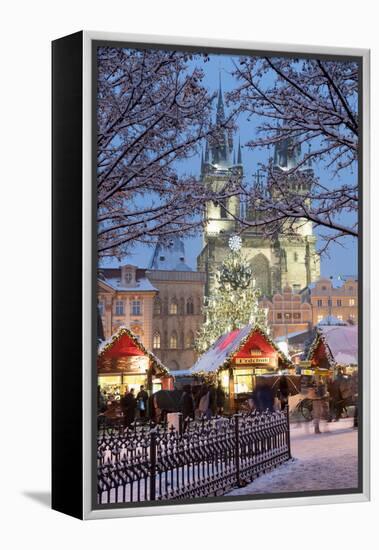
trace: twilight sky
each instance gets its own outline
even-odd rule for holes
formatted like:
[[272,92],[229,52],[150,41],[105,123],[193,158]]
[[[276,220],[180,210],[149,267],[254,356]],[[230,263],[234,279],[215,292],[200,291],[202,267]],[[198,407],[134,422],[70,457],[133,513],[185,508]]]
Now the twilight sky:
[[[321,274],[325,276],[354,275],[358,273],[357,260],[357,240],[352,237],[345,237],[343,246],[333,243],[329,250],[329,256],[323,255],[321,259]],[[210,62],[204,63],[200,60],[193,62],[204,68],[205,76],[203,83],[210,91],[218,91],[219,74],[221,74],[222,88],[225,93],[236,86],[236,81],[231,74],[233,67],[233,61],[238,61],[238,56],[222,55],[210,55]],[[260,162],[265,162],[272,153],[266,149],[258,149],[252,150],[242,146],[251,139],[256,130],[257,118],[248,119],[246,115],[240,115],[237,122],[239,129],[235,136],[236,146],[240,136],[242,148],[242,156],[245,178],[251,181],[251,177],[256,171]],[[153,252],[153,248],[145,245],[137,245],[129,256],[124,258],[121,263],[131,263],[140,267],[147,267]],[[200,234],[198,237],[184,239],[186,251],[186,262],[191,268],[196,269],[196,259],[201,250],[202,244],[202,238]],[[182,174],[189,174],[199,177],[201,160],[201,147],[197,154],[178,165],[178,172]],[[321,163],[314,163],[313,168],[316,174],[324,183],[328,183],[332,186],[340,180],[336,177],[332,181],[331,173],[325,170]],[[338,177],[343,178],[347,183],[357,176],[348,169]],[[120,263],[115,261],[102,263],[106,266],[111,266]]]

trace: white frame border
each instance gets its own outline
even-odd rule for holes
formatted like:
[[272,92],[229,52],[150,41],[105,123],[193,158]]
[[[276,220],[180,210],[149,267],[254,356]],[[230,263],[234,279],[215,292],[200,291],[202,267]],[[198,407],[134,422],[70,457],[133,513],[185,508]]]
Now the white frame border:
[[[96,519],[205,512],[322,504],[332,504],[368,501],[370,497],[370,325],[370,131],[370,50],[364,49],[257,42],[239,41],[219,39],[172,37],[156,35],[144,35],[90,31],[83,31],[83,234],[82,238],[83,250],[83,326],[82,330],[83,360],[83,519]],[[364,373],[362,390],[364,395],[363,410],[365,421],[362,426],[363,434],[363,492],[354,494],[302,497],[294,497],[232,502],[217,502],[125,508],[116,508],[96,510],[92,509],[91,497],[92,481],[92,460],[91,427],[92,423],[91,400],[92,385],[91,380],[91,352],[92,348],[91,335],[92,317],[91,310],[92,262],[91,217],[92,213],[91,188],[92,161],[91,156],[92,133],[91,129],[92,111],[91,97],[92,75],[91,49],[93,40],[146,43],[183,46],[231,48],[242,50],[263,50],[268,51],[354,56],[362,57],[363,75],[362,79],[363,131],[362,201],[363,259],[363,280],[361,280],[363,301],[363,332],[362,369]]]

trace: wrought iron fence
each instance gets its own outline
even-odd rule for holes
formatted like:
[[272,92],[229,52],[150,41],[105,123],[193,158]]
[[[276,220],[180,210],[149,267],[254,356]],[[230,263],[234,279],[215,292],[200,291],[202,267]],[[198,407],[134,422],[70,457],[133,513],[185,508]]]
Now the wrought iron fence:
[[290,446],[288,410],[268,413],[239,414],[229,418],[218,417],[208,420],[185,422],[181,430],[160,425],[146,427],[112,428],[100,429],[98,437],[98,504],[180,499],[221,495],[234,487],[242,486],[251,481],[259,475],[279,465],[291,457]]

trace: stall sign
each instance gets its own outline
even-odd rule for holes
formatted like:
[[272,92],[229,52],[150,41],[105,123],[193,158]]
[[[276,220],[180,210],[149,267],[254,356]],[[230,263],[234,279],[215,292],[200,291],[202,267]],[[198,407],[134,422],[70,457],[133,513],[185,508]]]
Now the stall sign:
[[311,361],[307,361],[305,360],[303,361],[299,361],[299,366],[306,368],[311,366]]
[[248,357],[246,358],[236,358],[236,360],[235,361],[237,365],[244,365],[263,364],[268,364],[271,362],[272,358],[268,357]]
[[314,375],[314,371],[310,369],[302,369],[301,372],[302,375],[312,376]]

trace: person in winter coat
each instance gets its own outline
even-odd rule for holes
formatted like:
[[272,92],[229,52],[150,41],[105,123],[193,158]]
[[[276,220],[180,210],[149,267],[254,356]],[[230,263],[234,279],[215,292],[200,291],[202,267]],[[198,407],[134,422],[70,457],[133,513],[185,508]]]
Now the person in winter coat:
[[286,406],[288,403],[289,391],[289,387],[287,377],[284,375],[282,375],[279,380],[279,398],[281,406],[281,410],[284,410]]
[[225,393],[223,389],[220,381],[219,380],[218,385],[216,391],[216,406],[217,414],[222,415],[224,410],[225,404]]
[[205,385],[204,385],[201,390],[198,397],[199,398],[197,410],[198,412],[198,416],[201,417],[205,416],[209,419],[211,415],[210,406],[210,393],[209,388]]
[[183,393],[180,401],[181,411],[184,421],[188,418],[194,418],[194,404],[190,386],[189,385],[185,385],[183,389]]
[[138,393],[136,398],[137,402],[137,408],[139,412],[139,415],[141,419],[145,419],[147,415],[148,394],[143,385],[140,386],[140,390]]
[[274,411],[274,392],[269,383],[264,382],[257,385],[253,393],[253,398],[255,409],[261,412],[269,411],[272,412]]
[[137,405],[136,399],[134,395],[134,387],[130,391],[126,389],[125,393],[121,400],[121,406],[124,416],[124,426],[129,427],[135,419],[136,403]]
[[314,429],[314,434],[320,434],[320,419],[328,419],[328,410],[327,406],[328,400],[328,394],[325,386],[321,380],[317,383],[314,383],[311,388],[308,395],[309,399],[312,399],[312,409]]

